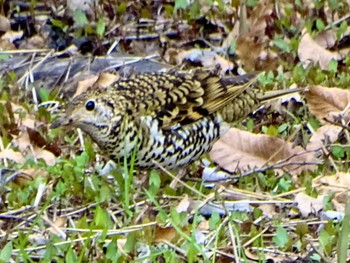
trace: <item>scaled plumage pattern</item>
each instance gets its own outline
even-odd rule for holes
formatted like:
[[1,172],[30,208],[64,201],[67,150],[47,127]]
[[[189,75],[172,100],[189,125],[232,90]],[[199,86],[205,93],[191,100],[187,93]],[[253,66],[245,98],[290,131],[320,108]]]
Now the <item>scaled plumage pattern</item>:
[[229,129],[227,123],[232,123],[240,120],[259,106],[263,98],[258,89],[252,87],[257,77],[253,74],[247,74],[242,76],[221,78],[214,74],[206,72],[195,72],[191,74],[150,73],[135,75],[118,81],[107,89],[87,92],[75,98],[67,105],[64,116],[58,119],[51,127],[56,128],[60,126],[71,126],[80,128],[89,135],[109,157],[115,161],[123,163],[124,158],[130,160],[134,150],[136,155],[134,166],[143,169],[155,168],[159,164],[168,169],[173,169],[184,166],[200,158],[203,153],[209,152],[215,141]]

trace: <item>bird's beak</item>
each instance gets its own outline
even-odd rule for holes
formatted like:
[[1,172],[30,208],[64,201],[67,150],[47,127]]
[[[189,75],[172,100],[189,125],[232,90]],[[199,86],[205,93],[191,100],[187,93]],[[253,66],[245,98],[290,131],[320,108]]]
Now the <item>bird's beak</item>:
[[50,129],[54,129],[59,127],[66,126],[70,125],[73,121],[73,119],[67,116],[63,116],[59,117],[60,118],[55,121],[55,122],[50,125]]

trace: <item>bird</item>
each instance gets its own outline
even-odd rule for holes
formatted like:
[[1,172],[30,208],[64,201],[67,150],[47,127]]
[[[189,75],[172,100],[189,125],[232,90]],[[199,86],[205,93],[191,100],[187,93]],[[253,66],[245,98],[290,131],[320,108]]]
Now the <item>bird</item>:
[[54,129],[63,126],[79,128],[90,136],[91,138],[109,158],[120,164],[133,161],[133,167],[144,170],[162,167],[169,170],[181,168],[197,160],[205,153],[209,152],[216,141],[234,124],[240,121],[250,113],[258,108],[264,101],[290,93],[290,91],[280,91],[270,96],[261,91],[256,84],[257,74],[252,73],[239,76],[230,76],[220,77],[215,73],[204,71],[156,73],[148,73],[136,74],[119,80],[104,89],[92,89],[74,98],[65,106],[62,114],[50,127]]

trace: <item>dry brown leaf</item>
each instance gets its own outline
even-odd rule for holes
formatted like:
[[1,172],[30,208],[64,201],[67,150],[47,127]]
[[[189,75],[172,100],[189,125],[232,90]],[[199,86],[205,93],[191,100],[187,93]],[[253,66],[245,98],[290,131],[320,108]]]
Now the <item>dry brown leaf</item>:
[[[242,172],[256,168],[263,168],[267,166],[272,166],[278,164],[285,170],[294,175],[299,175],[302,171],[309,170],[314,170],[316,166],[313,164],[316,160],[312,153],[305,151],[302,147],[298,146],[293,148],[292,144],[278,138],[265,135],[258,135],[237,129],[231,128],[220,140],[215,143],[213,148],[210,153],[210,158],[222,168],[232,173],[237,172],[237,170],[243,171]],[[282,172],[282,169],[276,169],[277,172]]]
[[[40,143],[39,140],[35,141],[31,141],[28,131],[31,131],[33,134],[33,130],[27,129],[23,131],[15,138],[15,141],[18,148],[22,154],[26,154],[27,155],[32,156],[38,159],[43,159],[46,163],[46,164],[51,166],[55,165],[56,161],[56,159],[55,155],[51,152],[42,148],[42,143],[46,144],[42,141],[43,140],[45,139],[41,138],[41,139]],[[38,140],[38,137],[34,137],[37,138]]]
[[0,152],[0,159],[5,159],[11,160],[17,163],[22,164],[25,162],[25,159],[21,153],[13,150],[14,149],[5,149]]
[[327,43],[327,41],[330,41],[329,36],[327,35],[316,38],[318,42],[311,37],[309,33],[304,30],[303,35],[300,41],[298,49],[298,56],[301,62],[306,66],[311,63],[315,64],[319,64],[321,69],[327,70],[329,63],[332,59],[337,61],[342,59],[345,57],[344,54],[340,54],[339,52],[327,50],[325,46],[327,46],[331,43]]
[[233,63],[220,56],[216,53],[214,51],[194,48],[195,49],[186,50],[177,52],[172,50],[171,54],[167,54],[169,55],[169,60],[175,60],[176,64],[180,64],[185,60],[187,60],[196,63],[201,63],[203,67],[215,69],[219,67],[222,71],[223,72],[225,72],[229,70],[232,70],[234,66]]
[[14,140],[16,143],[18,148],[22,153],[29,149],[32,144],[31,144],[28,132],[25,130],[21,132],[20,133]]
[[42,49],[47,47],[47,43],[48,41],[46,39],[39,35],[35,35],[31,37],[22,41],[19,47],[19,49],[28,49],[26,50],[35,49]]
[[38,123],[39,122],[35,120],[35,118],[34,114],[28,112],[23,106],[7,101],[0,100],[0,103],[4,105],[6,108],[9,115],[11,119],[11,122],[17,126],[23,126],[28,127],[34,129],[36,123],[37,125]]
[[273,3],[269,0],[260,0],[258,4],[254,6],[253,10],[250,15],[248,21],[249,19],[250,26],[249,30],[252,34],[259,35],[265,35],[266,29],[268,25],[268,20],[270,20],[271,16],[272,16],[274,7]]
[[33,180],[33,177],[30,175],[26,173],[21,173],[17,176],[16,177],[13,181],[14,183],[15,184],[21,187],[22,187],[26,186],[29,182]]
[[[349,104],[350,100],[350,91],[337,88],[331,88],[319,86],[310,86],[307,93],[305,95],[308,103],[309,110],[321,123],[325,123],[324,118],[328,119],[332,121],[336,120],[336,119],[346,108]],[[345,120],[349,120],[349,116],[343,116]]]
[[10,20],[6,17],[2,15],[0,15],[0,33],[2,32],[6,32],[12,29],[11,28]]
[[166,241],[170,242],[175,239],[178,235],[177,236],[177,231],[172,227],[163,227],[165,228],[159,227],[157,225],[155,232],[155,237],[154,242],[159,242]]
[[313,187],[317,187],[319,193],[327,196],[330,192],[334,197],[332,203],[338,212],[343,212],[346,203],[348,199],[348,193],[350,189],[350,173],[343,173],[341,172],[336,174],[325,176],[320,176],[313,179]]
[[75,94],[74,93],[73,98],[85,92],[91,87],[95,84],[98,79],[98,76],[93,75],[88,78],[85,79],[78,82],[78,85]]
[[348,173],[339,173],[337,174],[331,175],[318,177],[313,180],[313,183],[320,183],[329,186],[333,187],[337,187],[338,188],[337,192],[340,189],[344,190],[344,188],[350,188],[350,174]]
[[0,39],[0,51],[5,51],[18,49],[16,47],[13,43],[8,40],[4,40]]
[[324,195],[320,195],[316,198],[311,197],[307,195],[303,192],[299,192],[295,197],[294,200],[297,204],[297,208],[298,208],[302,216],[305,217],[309,216],[309,214],[315,214],[317,215],[324,207],[323,203]]
[[179,203],[176,208],[176,211],[179,213],[183,212],[187,212],[189,210],[191,203],[191,202],[188,195],[186,193],[185,196],[183,198]]
[[320,32],[320,33],[316,35],[314,41],[319,45],[324,48],[332,48],[335,44],[337,39],[336,35],[336,31],[334,29],[330,29],[330,30]]
[[104,72],[100,74],[95,84],[93,85],[97,85],[100,88],[106,88],[110,86],[111,84],[115,82],[120,78],[119,75],[112,74],[110,73]]
[[335,142],[338,138],[340,132],[341,132],[342,128],[338,126],[328,124],[321,127],[312,135],[308,144],[305,148],[309,151],[317,151],[322,149],[322,147],[327,145],[327,144]]
[[270,50],[270,39],[266,32],[269,25],[273,23],[274,17],[272,16],[274,7],[272,2],[268,0],[262,0],[254,8],[249,17],[245,26],[242,20],[241,23],[240,34],[237,38],[237,45],[236,52],[240,59],[244,68],[246,71],[263,70],[267,71],[274,70],[279,66],[277,54]]
[[209,220],[202,220],[204,221],[200,221],[198,225],[197,229],[201,231],[208,231],[210,228]]
[[46,170],[39,168],[41,169],[33,168],[26,168],[28,169],[24,169],[20,170],[20,174],[14,179],[14,183],[20,186],[24,186],[28,184],[27,183],[39,176],[43,177],[47,177],[48,176],[48,172]]
[[263,204],[259,205],[259,209],[262,211],[264,216],[268,218],[273,218],[276,214],[276,205],[274,204],[270,204],[266,203],[268,204]]
[[47,230],[51,233],[57,235],[61,234],[57,230],[56,228],[61,228],[65,226],[67,222],[67,218],[65,217],[59,217],[53,222],[54,226],[48,228]]
[[38,159],[43,159],[47,165],[52,166],[56,164],[56,159],[55,155],[51,152],[49,151],[35,146],[33,150],[34,150],[34,157]]
[[[280,253],[282,254],[277,253],[276,254],[274,250],[268,250],[264,251],[264,256],[265,262],[298,262],[298,258],[297,254],[287,253]],[[260,262],[261,260],[261,256],[260,251],[256,250],[257,249],[252,249],[248,247],[244,249],[245,256],[250,260],[247,262]]]

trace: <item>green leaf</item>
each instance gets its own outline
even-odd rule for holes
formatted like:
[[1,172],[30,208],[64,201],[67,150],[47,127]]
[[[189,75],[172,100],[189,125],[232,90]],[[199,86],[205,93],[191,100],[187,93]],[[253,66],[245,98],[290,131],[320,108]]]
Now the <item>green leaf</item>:
[[280,248],[284,248],[287,244],[289,242],[290,238],[288,234],[287,230],[280,226],[278,226],[276,232],[275,237],[274,235],[273,240],[278,247]]
[[259,0],[247,0],[247,2],[246,2],[248,7],[252,7],[256,6],[259,2]]
[[324,229],[322,229],[319,234],[319,240],[320,248],[328,254],[330,253],[332,248],[331,246],[332,238],[330,234]]
[[113,195],[112,194],[109,188],[105,185],[103,185],[100,190],[99,201],[100,202],[111,201]]
[[9,262],[13,250],[13,246],[11,241],[7,243],[1,251],[0,254],[0,261],[3,262]]
[[116,10],[118,14],[122,14],[126,12],[127,6],[126,2],[127,1],[123,2],[119,5],[118,5]]
[[85,167],[89,160],[89,156],[88,155],[85,151],[81,153],[81,155],[76,157],[75,160],[77,164],[77,166],[81,168],[84,167]]
[[317,262],[321,262],[321,258],[322,259],[320,255],[316,253],[312,253],[314,254],[311,254],[310,259]]
[[77,256],[71,247],[70,247],[67,252],[65,259],[66,262],[76,262],[78,261],[78,257]]
[[81,10],[80,11],[79,9],[75,11],[74,16],[75,25],[80,28],[83,27],[89,23],[85,13]]
[[39,90],[39,95],[42,102],[50,100],[49,99],[49,93],[47,89],[41,87]]
[[285,52],[289,53],[291,52],[291,48],[289,44],[282,39],[280,38],[276,39],[274,39],[273,42],[275,46]]
[[172,207],[170,209],[171,222],[172,220],[173,225],[180,225],[181,223],[181,219],[180,212],[179,214],[176,210],[176,208]]
[[190,8],[190,18],[193,19],[198,19],[201,15],[201,8],[199,3],[197,2],[199,1],[194,1]]
[[280,134],[287,130],[289,127],[290,126],[289,123],[284,123],[278,127],[278,133]]
[[61,20],[51,19],[50,20],[52,23],[52,25],[61,29],[65,28],[64,27],[64,24]]
[[179,9],[185,9],[187,6],[187,0],[175,0],[175,4],[174,11],[175,12]]
[[158,191],[160,187],[160,183],[161,183],[159,172],[155,170],[152,170],[149,176],[149,181],[150,191],[155,195]]
[[285,178],[281,178],[278,183],[279,188],[283,191],[281,192],[286,192],[290,190],[292,183],[290,180],[286,180]]
[[253,119],[249,118],[246,123],[247,130],[250,132],[253,132],[254,127],[254,123]]
[[132,232],[127,235],[127,240],[125,244],[124,249],[127,252],[131,252],[135,247],[137,240],[137,232]]
[[316,28],[320,31],[324,30],[325,29],[325,25],[323,21],[321,19],[317,19],[316,22]]
[[345,154],[345,149],[341,146],[334,146],[330,149],[332,150],[332,154],[337,158],[339,159],[344,158]]
[[104,19],[100,18],[97,23],[96,28],[96,34],[101,37],[104,35],[105,31],[105,25],[106,27]]
[[221,219],[218,213],[214,212],[211,216],[209,220],[209,227],[212,231],[213,230],[217,229],[218,226],[221,221]]
[[348,24],[346,20],[341,23],[339,28],[337,29],[336,34],[337,39],[341,38],[341,36],[342,36],[346,33],[348,28]]
[[10,57],[10,55],[8,54],[0,54],[0,61],[5,61],[9,59]]
[[107,229],[112,227],[113,225],[113,224],[107,211],[103,209],[99,206],[98,205],[95,211],[95,215],[94,222],[96,226],[97,227],[101,229]]
[[118,248],[116,241],[113,241],[108,244],[106,254],[106,258],[112,260],[114,262],[115,262],[119,259],[120,255],[120,251],[119,253]]
[[338,61],[337,61],[333,59],[329,62],[328,66],[328,70],[333,73],[336,73],[338,70]]
[[279,132],[278,133],[278,129],[274,126],[272,125],[270,125],[267,130],[266,133],[268,135],[273,136],[277,136]]

